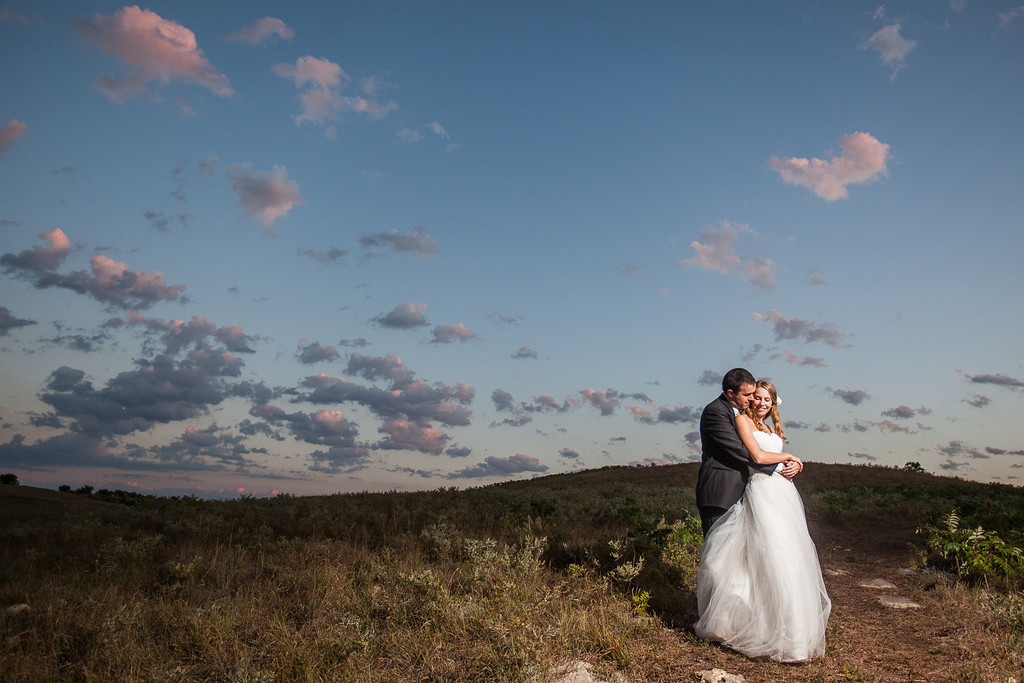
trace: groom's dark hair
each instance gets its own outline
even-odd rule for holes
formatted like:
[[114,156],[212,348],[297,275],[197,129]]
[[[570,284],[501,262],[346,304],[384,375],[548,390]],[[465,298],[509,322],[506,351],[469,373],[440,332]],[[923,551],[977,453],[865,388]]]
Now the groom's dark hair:
[[747,370],[743,368],[734,368],[726,373],[722,381],[722,388],[723,392],[727,392],[731,389],[734,393],[739,391],[740,387],[745,384],[755,384],[756,381],[753,375]]

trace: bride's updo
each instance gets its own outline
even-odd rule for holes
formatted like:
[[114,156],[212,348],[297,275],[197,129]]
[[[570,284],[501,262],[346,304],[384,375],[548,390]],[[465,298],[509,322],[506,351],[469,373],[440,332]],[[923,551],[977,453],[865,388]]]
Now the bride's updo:
[[[784,435],[783,424],[778,407],[780,402],[776,388],[769,380],[758,380],[755,384],[755,389],[763,389],[768,392],[772,400],[772,406],[767,416],[771,421],[773,425],[775,433],[782,437],[783,441],[787,441]],[[767,430],[766,425],[754,411],[752,407],[748,407],[745,412],[753,421],[756,427],[760,429]]]

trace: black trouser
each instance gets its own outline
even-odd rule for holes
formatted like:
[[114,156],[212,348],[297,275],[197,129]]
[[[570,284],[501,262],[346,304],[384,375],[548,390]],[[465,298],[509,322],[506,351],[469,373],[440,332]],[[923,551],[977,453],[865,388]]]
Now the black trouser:
[[712,506],[698,506],[701,519],[703,535],[706,537],[713,523],[726,512],[727,508],[716,507]]

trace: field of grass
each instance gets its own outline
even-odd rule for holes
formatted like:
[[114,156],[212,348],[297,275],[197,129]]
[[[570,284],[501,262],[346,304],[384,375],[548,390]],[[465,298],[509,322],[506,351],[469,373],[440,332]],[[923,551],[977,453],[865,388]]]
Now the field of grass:
[[[1023,546],[1024,490],[1006,485],[979,484],[894,468],[814,464],[798,480],[823,566],[855,568],[870,558],[873,568],[918,566],[909,590],[926,605],[913,616],[918,626],[893,622],[894,638],[901,628],[922,628],[920,671],[943,672],[930,678],[914,678],[902,659],[885,653],[889,616],[836,578],[826,578],[835,604],[826,658],[798,666],[752,661],[694,637],[696,567],[701,543],[693,492],[697,465],[607,468],[465,490],[214,501],[63,492],[0,485],[0,670],[5,681],[550,681],[567,662],[586,661],[607,681],[617,674],[630,681],[694,680],[694,672],[716,666],[743,673],[750,680],[1007,680],[1024,669],[1024,606],[1013,551]],[[919,526],[946,533],[977,563],[980,552],[1002,553],[1008,572],[965,570],[953,554],[925,550],[929,535],[914,533]],[[1004,546],[979,546],[958,531],[979,527]],[[944,631],[956,619],[970,621],[971,629]],[[944,527],[955,508],[958,530]]]

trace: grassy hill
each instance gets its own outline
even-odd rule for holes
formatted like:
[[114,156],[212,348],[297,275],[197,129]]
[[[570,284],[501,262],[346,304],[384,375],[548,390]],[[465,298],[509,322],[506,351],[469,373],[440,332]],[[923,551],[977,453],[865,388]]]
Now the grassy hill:
[[[694,502],[695,464],[637,468],[613,467],[464,490],[210,501],[193,498],[133,498],[131,507],[94,496],[0,485],[0,668],[6,680],[441,681],[547,681],[576,660],[588,662],[605,681],[618,674],[630,681],[694,680],[694,672],[717,667],[760,681],[1000,680],[1020,674],[1024,660],[1024,605],[1017,578],[979,571],[957,573],[955,564],[932,553],[936,568],[922,565],[927,536],[916,529],[947,530],[951,509],[963,529],[979,528],[1011,550],[1022,546],[1024,492],[1016,487],[968,482],[904,469],[810,463],[798,481],[834,605],[826,657],[797,666],[754,661],[693,637],[695,575],[701,540]],[[859,583],[883,577],[921,608],[895,611]]]

